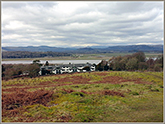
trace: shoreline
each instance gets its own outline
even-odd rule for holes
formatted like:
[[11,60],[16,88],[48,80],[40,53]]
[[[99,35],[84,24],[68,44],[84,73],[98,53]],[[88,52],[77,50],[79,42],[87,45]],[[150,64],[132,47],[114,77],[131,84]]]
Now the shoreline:
[[[78,59],[72,58],[60,58],[62,59],[58,58],[59,59],[55,58],[10,58],[6,59],[7,58],[1,60],[4,61],[24,61],[29,60],[27,61],[32,60],[30,61],[37,60],[98,60],[107,59],[105,58],[89,58],[91,59],[83,58]],[[108,57],[109,59],[111,58],[109,57]]]
[[[82,54],[82,56],[73,57],[69,56],[54,57],[50,57],[34,58],[1,58],[1,61],[21,61],[32,60],[30,61],[37,60],[108,60],[112,58],[114,56],[122,56],[131,54],[133,53],[107,53],[103,54]],[[161,53],[146,53],[148,52],[145,53],[146,57],[153,57],[163,54]]]

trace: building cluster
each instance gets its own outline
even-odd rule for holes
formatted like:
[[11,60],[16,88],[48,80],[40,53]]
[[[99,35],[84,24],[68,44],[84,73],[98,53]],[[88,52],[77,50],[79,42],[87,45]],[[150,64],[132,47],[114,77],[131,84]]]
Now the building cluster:
[[95,65],[89,63],[83,64],[74,64],[68,63],[70,64],[63,64],[51,66],[41,66],[39,73],[39,75],[55,74],[71,73],[78,72],[84,72],[91,71],[95,71]]

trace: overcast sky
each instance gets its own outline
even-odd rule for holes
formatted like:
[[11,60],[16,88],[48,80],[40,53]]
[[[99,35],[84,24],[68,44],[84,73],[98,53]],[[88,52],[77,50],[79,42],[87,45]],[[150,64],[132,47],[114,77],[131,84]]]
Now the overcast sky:
[[163,44],[164,36],[164,28],[163,24],[164,20],[164,14],[163,1],[155,2],[147,1],[149,2],[110,2],[112,1],[106,2],[101,1],[99,2],[88,2],[90,1],[82,2],[78,1],[73,2],[69,1],[58,2],[54,1],[50,2],[16,2],[2,1],[1,8],[2,13],[1,30],[2,37],[1,41],[2,47],[7,46],[39,46],[43,45],[59,47],[73,47],[78,46],[82,47],[91,46],[105,46],[128,45],[151,44]]

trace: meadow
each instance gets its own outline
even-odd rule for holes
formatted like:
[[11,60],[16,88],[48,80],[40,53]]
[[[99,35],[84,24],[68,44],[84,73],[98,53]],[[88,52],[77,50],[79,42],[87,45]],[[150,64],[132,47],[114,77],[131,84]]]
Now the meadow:
[[8,80],[7,81],[3,80],[2,83],[2,122],[163,122],[163,72],[140,72],[118,71],[105,71],[103,72],[94,72],[78,73],[70,74],[52,75],[44,76],[33,78],[24,78]]

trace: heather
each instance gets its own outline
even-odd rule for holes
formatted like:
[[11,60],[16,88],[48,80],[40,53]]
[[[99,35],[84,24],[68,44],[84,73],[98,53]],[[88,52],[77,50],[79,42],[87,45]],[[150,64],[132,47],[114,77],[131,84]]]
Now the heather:
[[7,80],[2,80],[2,122],[163,122],[163,72],[144,72],[136,71],[138,72],[124,71],[105,71],[101,72],[94,72],[78,73],[70,74],[52,75],[30,78],[19,78]]

